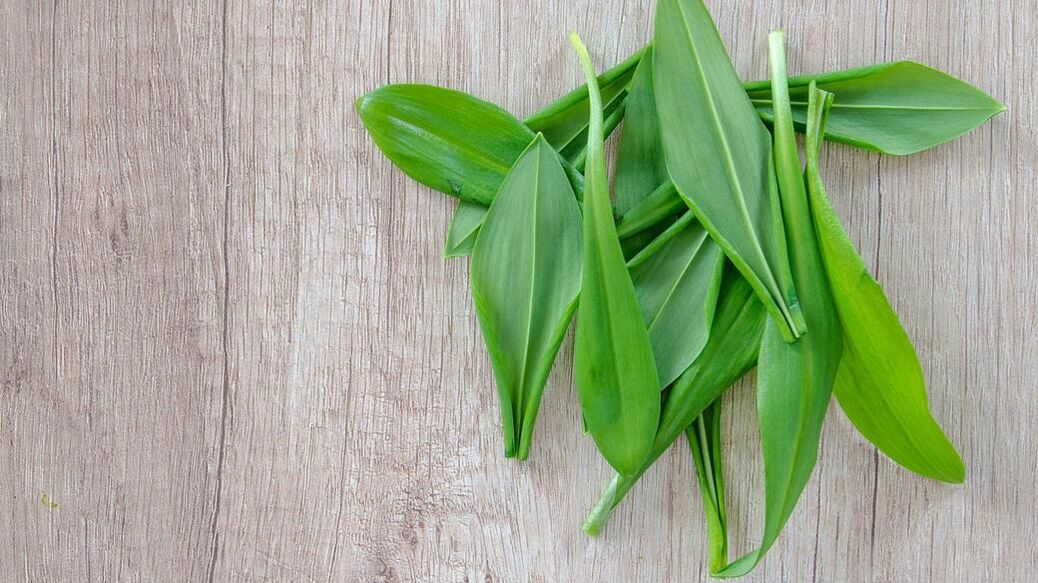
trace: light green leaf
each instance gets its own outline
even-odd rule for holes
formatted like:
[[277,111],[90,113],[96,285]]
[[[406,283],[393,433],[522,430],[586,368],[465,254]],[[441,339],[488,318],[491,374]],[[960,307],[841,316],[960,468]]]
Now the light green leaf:
[[836,379],[834,393],[841,407],[858,430],[894,461],[915,472],[942,481],[957,483],[964,481],[965,471],[963,461],[929,411],[923,373],[912,344],[879,284],[871,277],[831,206],[819,173],[818,156],[822,141],[817,133],[825,124],[826,105],[817,100],[809,106],[808,126],[814,130],[808,134],[808,156],[807,173],[811,211],[844,335],[844,351]]
[[582,246],[580,210],[557,154],[540,134],[505,178],[476,241],[471,260],[471,284],[475,304],[493,365],[501,402],[506,456],[526,460],[542,393],[560,344],[571,319],[580,290]]
[[571,38],[585,71],[590,91],[590,117],[583,222],[584,259],[575,341],[575,375],[586,425],[604,458],[622,475],[637,471],[652,444],[660,413],[659,382],[648,334],[616,233],[611,208],[604,154],[602,106],[593,67],[586,49],[575,33]]
[[678,377],[698,356],[707,342],[716,304],[725,260],[723,254],[700,224],[677,224],[659,237],[663,241],[658,248],[651,246],[627,263],[647,325],[661,387],[668,385]]
[[757,361],[766,315],[765,310],[746,281],[730,264],[725,270],[714,320],[707,344],[697,359],[670,387],[665,395],[659,425],[651,451],[637,473],[630,475],[616,475],[584,522],[584,530],[596,537],[604,527],[615,509],[638,480],[675,440],[679,438],[696,418],[730,386],[749,371]]
[[765,472],[765,522],[761,545],[715,574],[721,577],[739,577],[752,570],[776,540],[792,512],[815,466],[821,431],[842,351],[842,334],[810,213],[808,199],[796,144],[786,82],[783,32],[777,31],[769,35],[769,53],[776,110],[774,129],[774,159],[782,200],[782,207],[794,278],[809,332],[794,343],[785,343],[772,320],[766,326],[759,356],[757,404]]
[[[827,139],[887,154],[904,155],[921,152],[964,135],[1004,110],[1004,106],[979,89],[941,71],[910,61],[897,62],[828,73],[795,77],[789,80],[794,120],[800,129],[806,124],[808,87],[811,82],[816,82],[819,88],[836,95],[824,135]],[[770,121],[773,117],[772,100],[766,82],[747,84],[749,95],[763,118]]]
[[758,294],[785,339],[790,342],[804,333],[805,327],[789,268],[777,195],[768,161],[771,157],[769,135],[756,114],[734,70],[712,20],[701,0],[659,0],[657,5],[653,74],[660,127],[669,173],[680,195]]

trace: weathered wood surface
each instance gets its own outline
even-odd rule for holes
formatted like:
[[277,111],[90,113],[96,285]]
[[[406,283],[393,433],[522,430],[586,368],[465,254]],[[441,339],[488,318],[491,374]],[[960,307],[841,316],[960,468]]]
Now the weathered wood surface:
[[[387,82],[430,82],[464,89],[525,115],[582,79],[564,34],[579,29],[601,68],[618,61],[647,40],[651,27],[651,1],[360,0],[140,2],[7,0],[0,5],[0,579],[6,581],[705,581],[703,528],[690,460],[684,447],[672,450],[633,493],[600,541],[582,536],[578,525],[607,479],[607,468],[580,430],[568,341],[546,395],[530,463],[502,459],[495,395],[469,295],[465,260],[441,260],[441,241],[454,203],[408,180],[375,150],[352,108],[356,97]],[[709,1],[742,75],[765,74],[764,35],[780,25],[788,30],[793,72],[811,72],[899,58],[919,59],[977,84],[1008,104],[1009,113],[961,140],[922,155],[895,159],[833,146],[823,160],[835,204],[921,349],[935,411],[968,462],[965,487],[942,486],[913,477],[876,454],[834,407],[824,434],[819,468],[786,532],[752,581],[1030,581],[1038,564],[1038,402],[1034,369],[1038,366],[1038,213],[1035,0],[744,3]],[[749,550],[762,520],[752,396],[747,384],[728,400],[729,480],[736,551]]]

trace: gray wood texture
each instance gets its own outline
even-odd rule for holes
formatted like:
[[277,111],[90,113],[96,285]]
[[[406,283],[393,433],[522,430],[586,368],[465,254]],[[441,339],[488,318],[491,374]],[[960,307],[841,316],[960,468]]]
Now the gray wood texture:
[[[581,432],[568,339],[548,387],[529,463],[503,460],[495,391],[468,290],[466,260],[441,260],[441,243],[454,202],[413,183],[377,152],[352,108],[359,95],[389,82],[429,82],[464,89],[524,116],[582,80],[565,34],[579,30],[601,69],[619,61],[650,37],[651,0],[470,0],[204,1],[5,0],[0,7],[0,575],[3,581],[505,581],[703,581],[705,540],[692,466],[684,444],[668,453],[633,492],[600,540],[584,537],[578,526],[607,480],[607,467]],[[792,72],[811,72],[910,57],[982,86],[1009,106],[1008,113],[952,144],[909,158],[890,158],[838,146],[827,149],[823,166],[836,207],[920,348],[935,413],[963,454],[970,472],[965,487],[940,486],[909,474],[874,452],[834,407],[825,429],[818,468],[788,528],[751,581],[1032,581],[1038,564],[1038,400],[1036,396],[1038,301],[1036,51],[1038,4],[1035,0],[942,0],[709,2],[741,75],[758,78],[766,72],[765,35],[775,27],[787,28]],[[763,519],[752,390],[746,382],[731,393],[725,418],[734,551],[751,549]]]

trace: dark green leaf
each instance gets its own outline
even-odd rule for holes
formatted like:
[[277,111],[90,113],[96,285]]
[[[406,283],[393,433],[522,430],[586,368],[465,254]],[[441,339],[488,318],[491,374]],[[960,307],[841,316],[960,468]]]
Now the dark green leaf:
[[[487,209],[484,205],[463,202],[456,210],[449,229],[444,253],[445,257],[460,257],[469,255]],[[577,137],[558,144],[552,144],[566,160],[570,162],[575,170],[566,169],[575,188],[583,189],[582,180],[576,172],[583,170],[586,158],[587,118],[585,107],[584,126]],[[627,92],[623,92],[622,98],[614,99],[606,111],[605,133],[607,137],[618,125],[623,118]],[[570,123],[569,110],[562,109],[559,116],[555,117],[545,114],[538,125],[556,135],[563,135],[564,131],[555,128],[554,123],[565,124]],[[624,78],[623,83],[629,83],[630,75]],[[607,78],[608,73],[600,77],[600,81]],[[620,79],[611,83],[620,83]],[[626,66],[622,63],[618,68]]]
[[766,318],[765,310],[744,278],[729,264],[724,275],[714,320],[707,344],[697,359],[669,388],[664,399],[660,421],[652,449],[639,471],[629,476],[619,475],[615,477],[585,521],[584,530],[595,537],[599,534],[614,510],[642,475],[706,408],[720,396],[722,392],[750,370],[756,362]]

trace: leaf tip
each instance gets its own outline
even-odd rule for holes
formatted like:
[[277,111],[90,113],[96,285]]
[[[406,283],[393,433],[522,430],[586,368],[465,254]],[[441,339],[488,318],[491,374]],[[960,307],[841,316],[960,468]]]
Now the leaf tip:
[[947,474],[943,477],[943,481],[952,484],[965,484],[967,471],[964,462],[956,451],[955,460],[954,465]]

